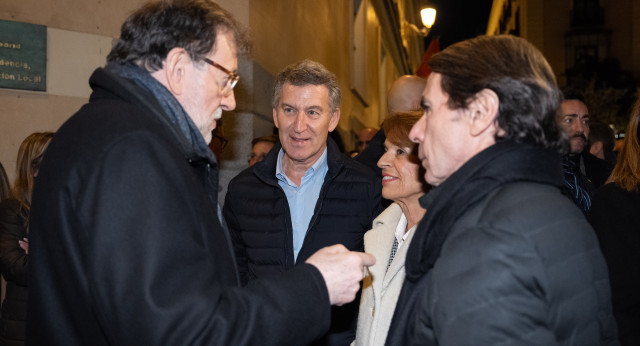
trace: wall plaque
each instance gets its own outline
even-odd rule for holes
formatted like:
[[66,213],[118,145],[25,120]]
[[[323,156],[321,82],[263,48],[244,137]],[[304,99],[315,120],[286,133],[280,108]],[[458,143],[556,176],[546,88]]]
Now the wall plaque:
[[17,22],[0,20],[0,88],[4,88],[39,91],[46,91],[46,65],[47,33],[46,26]]

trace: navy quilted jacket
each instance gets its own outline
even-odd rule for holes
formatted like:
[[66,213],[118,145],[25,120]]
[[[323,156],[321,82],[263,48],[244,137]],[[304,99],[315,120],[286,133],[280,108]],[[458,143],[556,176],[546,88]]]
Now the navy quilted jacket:
[[[277,144],[263,161],[243,171],[230,182],[225,201],[224,212],[234,243],[240,276],[244,283],[253,279],[265,277],[293,268],[296,264],[300,264],[318,250],[329,245],[341,244],[350,250],[364,251],[363,238],[365,232],[370,229],[373,220],[380,212],[381,182],[370,169],[340,153],[332,138],[327,139],[327,152],[328,169],[303,245],[295,262],[293,250],[292,225],[289,206],[285,193],[279,185],[275,174],[277,158],[281,145]],[[348,345],[355,337],[359,297],[353,302],[340,307],[332,307],[332,319],[330,332],[321,339],[316,341],[313,345]]]
[[[279,185],[275,173],[277,156],[281,147],[278,143],[270,152],[265,160],[243,171],[230,182],[225,200],[224,215],[233,236],[240,274],[243,282],[291,268],[295,265],[290,210],[285,193]],[[332,139],[328,138],[327,143],[328,150],[327,157],[329,169],[326,175],[304,242],[297,259],[297,263],[302,263],[315,252],[324,247],[336,244],[342,244],[350,250],[363,251],[363,234],[371,228],[372,221],[380,212],[381,183],[371,170],[340,153]]]

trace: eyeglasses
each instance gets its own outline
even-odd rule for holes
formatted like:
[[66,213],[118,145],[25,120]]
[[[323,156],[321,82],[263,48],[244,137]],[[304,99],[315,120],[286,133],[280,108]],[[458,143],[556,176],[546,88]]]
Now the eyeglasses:
[[219,135],[214,131],[213,133],[212,131],[212,137],[218,139],[220,142],[220,148],[223,149],[227,146],[229,140]]
[[239,75],[236,73],[228,70],[222,66],[211,60],[205,57],[201,57],[206,63],[214,67],[227,74],[228,78],[225,84],[219,92],[224,96],[228,96],[237,83],[239,79]]

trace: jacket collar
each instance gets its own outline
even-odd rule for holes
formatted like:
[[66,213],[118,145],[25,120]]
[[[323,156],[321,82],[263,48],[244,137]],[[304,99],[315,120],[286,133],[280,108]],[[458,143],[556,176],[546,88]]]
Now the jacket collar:
[[441,184],[420,198],[420,205],[428,211],[419,224],[417,234],[409,249],[406,265],[407,279],[416,282],[433,267],[440,254],[442,246],[455,222],[477,203],[493,191],[506,184],[517,182],[533,182],[560,187],[564,184],[561,172],[560,156],[552,150],[508,141],[501,141],[489,147],[472,158]]
[[214,154],[207,155],[197,151],[191,144],[182,132],[174,125],[153,94],[136,85],[132,80],[120,76],[103,68],[99,68],[94,71],[89,81],[91,87],[94,91],[89,98],[93,100],[100,97],[100,89],[112,94],[123,100],[147,109],[150,117],[162,123],[167,130],[178,143],[186,159],[192,164],[203,164],[208,163],[217,168],[217,162]]
[[[402,214],[402,209],[395,203],[393,203],[383,211],[373,222],[373,226],[371,230],[365,233],[364,237],[365,247],[365,251],[374,255],[377,259],[376,263],[368,269],[374,277],[382,279],[385,275],[392,245],[394,240],[396,227],[399,220]],[[381,282],[381,280],[377,279],[373,282]]]
[[397,225],[402,213],[400,206],[393,202],[389,207],[382,212],[373,222],[373,228],[365,234],[365,251],[374,255],[377,259],[376,264],[368,268],[369,271],[374,278],[373,283],[373,288],[374,292],[382,292],[404,268],[406,253],[416,230],[417,224],[412,227],[407,238],[395,256],[391,266],[387,267],[391,249],[394,240]]

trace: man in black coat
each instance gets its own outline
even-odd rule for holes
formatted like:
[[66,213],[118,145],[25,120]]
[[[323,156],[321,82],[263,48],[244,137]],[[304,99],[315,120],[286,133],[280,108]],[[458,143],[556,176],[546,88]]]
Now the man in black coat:
[[96,70],[89,81],[93,89],[90,101],[62,126],[53,140],[39,172],[31,209],[29,300],[27,343],[35,345],[282,345],[310,343],[329,329],[331,304],[345,304],[355,299],[364,264],[374,261],[368,254],[352,253],[339,246],[322,249],[293,271],[241,287],[229,234],[216,201],[218,181],[217,161],[207,146],[222,111],[235,109],[233,89],[237,81],[237,56],[247,51],[244,34],[230,14],[211,1],[199,0],[152,2],[139,9],[123,24],[121,37],[109,55],[107,67]]
[[562,161],[565,179],[564,193],[586,213],[590,210],[591,199],[595,190],[604,184],[612,171],[613,165],[592,155],[589,151],[587,145],[590,138],[589,112],[582,94],[569,88],[563,92],[564,99],[561,104],[556,120],[560,129],[568,136],[570,149],[568,154],[564,156]]
[[406,278],[396,307],[386,343],[392,345],[617,345],[617,333],[612,311],[607,269],[594,232],[577,207],[559,192],[563,183],[559,157],[567,148],[566,137],[561,134],[554,119],[561,98],[553,72],[541,53],[523,38],[505,36],[482,36],[455,44],[433,56],[429,64],[432,70],[422,100],[425,113],[410,132],[410,138],[419,144],[419,156],[426,171],[425,180],[436,187],[421,199],[421,204],[427,211],[419,225],[408,250],[405,264]]
[[[230,182],[224,205],[224,215],[232,232],[241,276],[244,281],[270,276],[298,266],[317,250],[328,245],[341,244],[350,250],[363,251],[363,234],[371,228],[372,221],[380,212],[381,182],[369,169],[342,154],[333,140],[328,137],[329,132],[335,130],[340,118],[340,89],[335,75],[317,62],[306,60],[286,67],[276,78],[272,100],[274,124],[279,130],[280,143],[276,144],[265,159],[242,172]],[[333,308],[330,334],[317,344],[347,345],[354,339],[358,304],[354,303]]]

